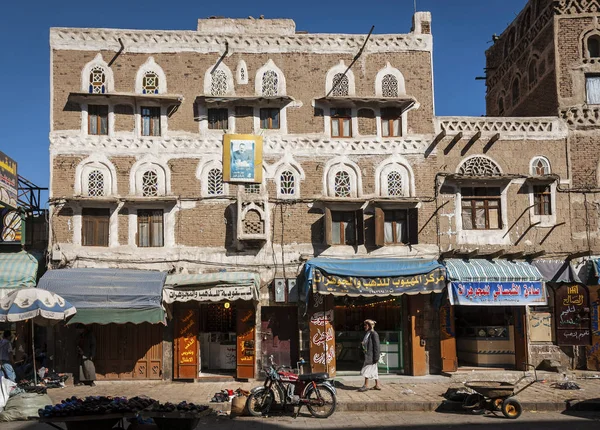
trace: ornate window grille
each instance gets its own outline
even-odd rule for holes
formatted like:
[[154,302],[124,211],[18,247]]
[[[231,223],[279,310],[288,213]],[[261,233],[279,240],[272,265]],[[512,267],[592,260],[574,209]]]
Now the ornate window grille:
[[335,174],[334,183],[334,191],[335,197],[351,197],[351,178],[348,172],[341,170],[343,171],[339,171]]
[[403,196],[403,190],[402,175],[396,171],[392,171],[387,174],[387,192],[388,196],[393,197],[398,197]]
[[278,96],[278,76],[276,72],[269,70],[263,74],[262,79],[262,95],[267,97],[272,96]]
[[261,218],[261,216],[259,212],[255,210],[249,210],[245,215],[243,223],[244,234],[264,234],[264,222]]
[[240,70],[240,79],[241,81],[245,81],[245,76],[246,74],[245,69],[243,66]]
[[217,168],[213,168],[209,170],[207,177],[207,187],[208,195],[214,196],[219,195],[224,195],[223,175],[221,169]]
[[142,177],[142,195],[145,197],[153,197],[158,195],[158,176],[156,172],[152,171],[146,171]]
[[245,193],[250,194],[260,194],[260,184],[245,184],[244,187]]
[[552,172],[550,170],[550,166],[547,160],[543,158],[539,157],[535,159],[534,159],[532,163],[532,173],[531,171],[532,176],[541,176],[548,175]]
[[91,69],[90,74],[89,93],[96,94],[102,94],[106,92],[106,75],[103,68],[99,66],[96,66]]
[[287,170],[282,172],[280,176],[280,194],[284,196],[290,196],[295,195],[296,191],[296,182],[294,172]]
[[333,96],[349,96],[349,81],[347,76],[342,73],[339,73],[334,75],[333,82],[333,90],[331,94]]
[[459,170],[459,174],[467,176],[497,176],[501,175],[501,172],[499,166],[491,160],[487,158],[483,157],[474,157],[469,159],[461,165]]
[[212,73],[211,86],[211,94],[214,96],[222,96],[226,95],[228,89],[227,86],[227,78],[226,74],[223,70],[217,69]]
[[396,77],[390,74],[388,74],[383,77],[382,84],[382,93],[383,97],[398,97],[398,81]]
[[92,170],[88,175],[88,195],[91,197],[97,197],[106,195],[105,194],[104,181],[104,174],[99,170]]
[[143,78],[142,83],[142,94],[159,94],[159,79],[158,75],[154,72],[150,71],[151,72],[146,72]]

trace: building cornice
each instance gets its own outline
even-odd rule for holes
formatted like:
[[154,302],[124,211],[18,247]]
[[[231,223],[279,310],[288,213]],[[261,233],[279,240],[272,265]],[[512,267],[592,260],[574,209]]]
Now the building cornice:
[[[136,53],[167,53],[184,52],[207,53],[223,52],[227,41],[229,53],[307,53],[356,54],[361,48],[367,35],[341,34],[305,34],[283,35],[263,35],[243,34],[235,35],[203,34],[193,31],[165,31],[79,28],[51,28],[50,33],[50,45],[52,49],[61,50],[98,51],[105,50],[118,52],[121,48],[119,41],[123,42],[125,52]],[[428,34],[391,34],[389,35],[372,35],[364,50],[366,54],[373,53],[414,51],[432,51],[432,36]]]
[[584,1],[578,0],[562,0],[554,2],[554,9],[558,15],[570,15],[586,13],[594,14],[598,14],[600,11],[600,0],[588,0]]
[[480,132],[482,136],[491,136],[499,133],[499,139],[506,140],[519,140],[523,139],[544,140],[558,140],[566,138],[568,131],[565,123],[556,117],[451,117],[436,117],[434,122],[436,133],[443,133],[452,134],[463,133],[466,137],[476,134]]

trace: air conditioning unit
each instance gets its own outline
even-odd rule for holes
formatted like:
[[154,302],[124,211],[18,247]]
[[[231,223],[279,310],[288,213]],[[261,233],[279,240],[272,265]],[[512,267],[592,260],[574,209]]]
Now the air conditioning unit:
[[290,303],[294,303],[298,302],[299,296],[297,283],[297,279],[293,278],[295,279],[287,279],[288,298],[288,302]]
[[274,283],[274,294],[275,302],[278,303],[285,303],[286,299],[286,283],[284,278],[275,278]]

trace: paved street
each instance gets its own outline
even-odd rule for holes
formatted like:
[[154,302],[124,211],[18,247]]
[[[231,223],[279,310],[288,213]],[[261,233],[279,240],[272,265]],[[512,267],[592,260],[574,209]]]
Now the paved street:
[[[570,428],[578,430],[597,430],[600,425],[600,413],[579,413],[575,415],[569,415],[553,412],[540,413],[526,412],[517,420],[508,420],[502,417],[488,416],[476,416],[460,413],[410,412],[401,413],[336,413],[330,419],[320,420],[305,416],[294,419],[288,416],[278,416],[263,418],[255,418],[247,417],[231,419],[224,417],[211,416],[202,420],[196,429],[204,429],[211,428],[223,430],[235,430],[240,429],[251,430],[300,429],[335,429],[339,428],[356,429],[391,429],[395,428],[410,429],[426,429],[430,430],[445,429],[459,429],[463,430],[480,429],[484,426],[488,429],[525,430],[554,430]],[[1,423],[2,430],[33,430],[52,429],[49,426],[35,423],[19,422],[17,423]],[[157,429],[152,426],[146,426],[144,430]]]

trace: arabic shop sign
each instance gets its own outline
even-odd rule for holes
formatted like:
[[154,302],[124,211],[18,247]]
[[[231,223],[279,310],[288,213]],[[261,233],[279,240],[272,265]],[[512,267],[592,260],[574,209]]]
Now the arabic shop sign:
[[409,293],[409,294],[435,292],[441,292],[445,286],[445,276],[442,269],[435,269],[427,274],[408,276],[373,278],[330,275],[315,268],[313,278],[313,290],[315,293],[336,295],[342,296],[346,295],[353,296],[396,296]]
[[591,326],[589,300],[589,294],[586,287],[578,285],[566,285],[556,289],[555,302],[555,314],[557,337],[557,341],[558,345],[566,345],[570,346],[579,345],[591,345]]
[[525,281],[521,282],[451,282],[450,292],[453,304],[458,305],[478,305],[499,306],[503,305],[507,306],[522,305],[543,305],[547,304],[546,292],[541,281],[529,282],[531,281]]
[[17,208],[18,190],[18,184],[17,163],[2,152],[0,150],[0,206],[7,205],[13,208]]
[[255,300],[254,287],[244,286],[216,286],[211,288],[193,289],[177,289],[165,288],[163,298],[165,303],[196,301],[209,301],[216,302],[220,301],[251,300]]

